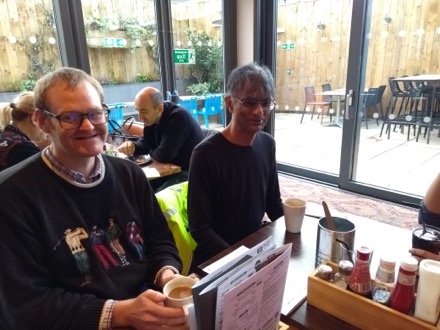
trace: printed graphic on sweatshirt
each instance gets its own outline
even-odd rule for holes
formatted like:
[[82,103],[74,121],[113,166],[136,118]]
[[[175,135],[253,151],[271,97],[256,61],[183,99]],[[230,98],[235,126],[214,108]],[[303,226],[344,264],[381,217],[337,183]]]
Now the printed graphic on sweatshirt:
[[69,228],[65,230],[63,238],[58,241],[54,248],[55,249],[57,248],[62,239],[64,239],[70,250],[75,260],[78,269],[81,274],[84,278],[81,286],[91,283],[92,279],[90,268],[90,264],[88,255],[81,241],[87,239],[89,236],[85,229],[81,227],[79,227],[74,230]]
[[119,225],[115,222],[113,218],[109,218],[108,220],[107,235],[107,239],[112,250],[117,255],[120,260],[123,267],[129,265],[129,263],[126,256],[126,252],[120,241],[122,233],[122,231]]
[[145,261],[143,247],[143,240],[142,233],[140,227],[137,223],[136,221],[131,221],[126,224],[125,232],[127,240],[130,245],[135,253],[136,253],[137,259],[138,262],[142,262]]
[[[145,262],[142,231],[138,223],[134,219],[125,225],[125,232],[114,218],[110,216],[102,226],[93,225],[89,234],[82,226],[75,229],[69,228],[65,230],[64,234],[54,246],[54,251],[64,240],[75,260],[76,266],[83,278],[82,286],[92,282],[91,267],[101,267],[107,272],[115,267],[124,267],[130,265],[133,259],[139,262]],[[90,253],[94,253],[100,262],[92,265],[90,257]],[[130,262],[128,257],[130,255]]]

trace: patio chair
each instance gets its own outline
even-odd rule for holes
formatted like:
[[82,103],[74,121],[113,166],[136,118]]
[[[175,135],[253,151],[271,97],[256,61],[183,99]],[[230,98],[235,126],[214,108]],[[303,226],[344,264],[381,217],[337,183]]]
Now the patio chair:
[[[395,81],[395,77],[388,77],[388,81],[391,92],[391,96],[384,120],[381,128],[380,137],[382,136],[383,130],[386,124],[387,126],[387,130],[390,129],[390,121],[392,121],[397,117],[401,116],[402,110],[404,110],[409,99],[410,94],[408,92],[401,89],[397,81]],[[395,113],[396,105],[400,100],[400,106],[398,110],[397,115]]]
[[222,100],[222,96],[220,95],[215,95],[213,96],[207,96],[204,102],[204,106],[202,110],[197,112],[198,115],[203,115],[206,129],[207,128],[209,128],[209,121],[208,116],[215,115],[219,115],[222,123],[223,127],[225,126],[225,121],[223,111]]
[[369,108],[373,107],[374,109],[374,116],[376,119],[377,124],[379,127],[378,117],[379,119],[378,108],[380,102],[379,97],[380,89],[378,88],[369,88],[365,94],[363,94],[364,98],[362,108],[362,113],[365,120],[365,126],[367,130],[368,128],[368,112]]
[[178,104],[190,112],[193,117],[198,121],[197,108],[197,99],[195,98],[187,99],[183,100],[179,98],[178,103],[176,104]]
[[[330,101],[326,100],[318,101],[315,94],[315,87],[313,86],[305,86],[305,104],[302,115],[300,123],[302,123],[304,116],[305,113],[308,106],[312,106],[312,111],[311,120],[313,120],[313,116],[315,111],[315,107],[317,106],[321,108],[323,110],[324,107],[327,107],[329,115],[330,115],[330,122],[331,120],[331,116],[330,111],[329,111],[332,103],[331,100],[331,95],[330,97]],[[321,125],[323,120],[323,116],[321,116]],[[319,114],[318,117],[319,119]]]

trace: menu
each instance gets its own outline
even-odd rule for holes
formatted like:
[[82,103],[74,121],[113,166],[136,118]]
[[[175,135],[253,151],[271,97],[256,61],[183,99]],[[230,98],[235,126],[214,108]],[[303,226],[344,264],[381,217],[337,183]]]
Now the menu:
[[277,248],[270,237],[253,248],[248,250],[242,249],[239,254],[235,251],[236,256],[199,281],[193,288],[194,307],[190,309],[190,317],[191,329],[217,329],[276,329],[279,324],[284,291],[286,280],[291,249],[291,244],[287,244]]

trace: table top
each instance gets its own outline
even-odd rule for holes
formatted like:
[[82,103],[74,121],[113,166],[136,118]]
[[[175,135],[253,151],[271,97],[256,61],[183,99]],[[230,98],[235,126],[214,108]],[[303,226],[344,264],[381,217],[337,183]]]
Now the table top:
[[153,160],[152,162],[145,166],[141,166],[144,172],[149,180],[152,180],[156,178],[168,176],[174,174],[180,173],[181,171],[181,167],[173,164],[165,163],[161,163]]
[[339,88],[341,89],[336,89],[328,91],[320,92],[315,93],[315,95],[319,95],[336,96],[343,96],[347,93],[346,92],[345,88]]
[[[286,232],[283,217],[246,238],[199,266],[200,270],[240,246],[252,247],[266,238],[272,235],[277,246],[292,242],[292,248],[282,308],[290,299],[297,302],[300,297],[305,298],[307,290],[307,278],[315,269],[316,244],[318,223],[318,218],[310,216],[305,216],[301,232],[296,234]],[[345,217],[356,225],[355,248],[362,244],[366,244],[374,248],[370,271],[375,272],[379,263],[380,257],[384,255],[391,255],[396,258],[397,263],[405,256],[409,255],[408,250],[411,246],[411,231],[353,215],[341,214],[332,211],[332,215]],[[286,313],[282,310],[282,321],[300,329],[320,329],[324,328],[333,329],[356,329],[351,325],[310,305],[303,299],[295,309]]]
[[440,81],[440,74],[426,74],[422,75],[418,75],[403,77],[394,78],[394,80],[399,81]]
[[[153,160],[146,165],[140,165],[146,176],[150,180],[171,175],[176,174],[181,172],[181,168],[180,166],[168,163],[161,163],[157,161]],[[113,146],[107,143],[106,144],[106,149],[109,150],[115,150],[119,146]],[[127,158],[123,153],[116,152],[115,156],[122,158]]]

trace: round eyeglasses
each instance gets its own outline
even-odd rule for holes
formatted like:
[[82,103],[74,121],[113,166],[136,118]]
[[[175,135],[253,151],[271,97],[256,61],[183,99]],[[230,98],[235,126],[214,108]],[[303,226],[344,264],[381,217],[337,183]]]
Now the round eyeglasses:
[[274,109],[276,105],[276,104],[275,100],[269,98],[260,100],[254,99],[243,99],[241,100],[234,97],[232,98],[242,104],[243,107],[250,111],[253,111],[260,104],[263,110],[263,111],[268,112]]
[[109,114],[110,110],[106,108],[102,109],[93,111],[85,113],[77,112],[69,112],[58,115],[53,114],[53,113],[46,110],[42,110],[44,114],[58,120],[60,124],[63,129],[74,129],[79,128],[82,124],[86,116],[92,125],[101,125],[107,123],[109,119]]

